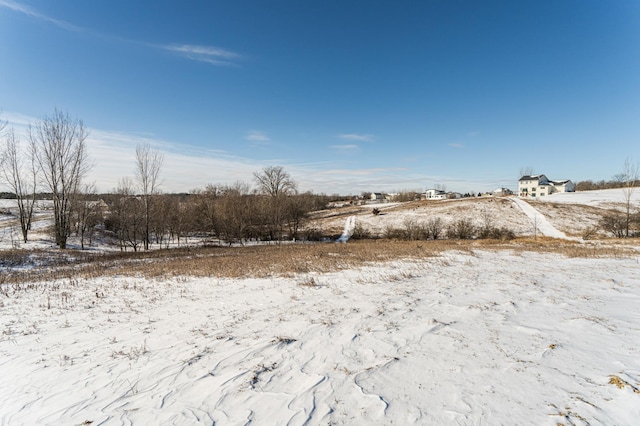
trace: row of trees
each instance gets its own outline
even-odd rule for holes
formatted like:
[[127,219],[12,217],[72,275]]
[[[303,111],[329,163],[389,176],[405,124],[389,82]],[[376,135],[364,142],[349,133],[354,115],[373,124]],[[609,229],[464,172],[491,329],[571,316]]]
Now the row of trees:
[[[278,195],[270,194],[259,188],[251,189],[247,183],[238,182],[232,185],[211,185],[190,194],[155,194],[150,199],[149,243],[162,247],[171,244],[179,244],[192,236],[207,239],[215,243],[224,242],[230,244],[249,240],[270,241],[280,241],[285,238],[299,239],[307,236],[301,234],[301,227],[309,212],[326,206],[328,197],[307,193],[299,194],[293,191],[280,192]],[[132,249],[136,251],[144,247],[145,238],[145,203],[143,197],[135,195],[130,181],[124,178],[115,193],[104,197],[109,207],[110,214],[105,222],[105,227],[117,240],[121,250]],[[259,175],[263,176],[266,171],[273,171],[273,167],[262,171]],[[281,168],[276,168],[285,173]]]
[[190,235],[208,236],[229,243],[251,239],[279,241],[284,238],[299,238],[300,227],[308,212],[326,206],[329,197],[310,194],[298,194],[296,183],[282,167],[267,167],[254,174],[255,188],[241,182],[231,185],[210,185],[191,194],[179,196],[160,194],[160,174],[164,159],[162,153],[146,145],[136,147],[135,178],[121,178],[113,193],[99,197],[95,193],[95,187],[84,181],[92,165],[86,150],[87,132],[82,121],[56,110],[51,116],[46,116],[33,125],[28,126],[26,147],[22,146],[13,128],[5,131],[6,125],[0,124],[0,131],[6,142],[0,153],[0,176],[17,200],[18,214],[23,240],[27,242],[32,223],[35,203],[39,190],[50,194],[53,206],[54,220],[53,232],[56,244],[62,249],[66,248],[68,238],[73,234],[77,234],[83,249],[86,241],[90,242],[96,225],[103,224],[106,231],[115,237],[121,249],[148,250],[152,244],[161,245],[182,240]]

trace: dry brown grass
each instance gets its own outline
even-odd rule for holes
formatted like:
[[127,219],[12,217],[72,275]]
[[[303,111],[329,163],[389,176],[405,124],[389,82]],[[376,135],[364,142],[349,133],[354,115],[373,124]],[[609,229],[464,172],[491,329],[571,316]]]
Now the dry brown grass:
[[626,386],[630,387],[633,391],[634,393],[639,394],[640,394],[640,389],[637,387],[615,375],[611,375],[613,376],[610,376],[610,380],[608,383],[616,386],[620,389],[622,389]]
[[424,259],[436,256],[445,251],[508,250],[520,253],[529,251],[547,253],[555,253],[569,257],[623,257],[639,254],[637,245],[590,243],[582,243],[546,238],[522,238],[509,241],[484,240],[464,241],[453,240],[409,241],[373,240],[351,241],[347,244],[322,243],[316,244],[290,244],[241,247],[221,247],[189,248],[132,253],[85,254],[81,252],[58,252],[51,257],[48,265],[23,271],[17,270],[0,276],[0,283],[4,284],[84,278],[119,275],[148,277],[193,276],[201,277],[205,276],[234,278],[245,277],[292,276],[303,273],[322,273],[358,267],[374,263],[382,263],[399,259]]

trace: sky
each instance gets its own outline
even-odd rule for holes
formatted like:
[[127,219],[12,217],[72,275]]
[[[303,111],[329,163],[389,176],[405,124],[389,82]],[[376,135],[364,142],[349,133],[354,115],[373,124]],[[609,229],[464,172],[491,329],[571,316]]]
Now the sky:
[[111,191],[122,177],[135,175],[135,146],[146,143],[163,152],[162,191],[187,192],[210,184],[253,183],[253,173],[277,164],[290,173],[302,192],[353,194],[370,191],[424,190],[439,185],[455,191],[489,191],[501,186],[516,189],[520,171],[527,167],[552,179],[593,180],[608,179],[620,172],[627,156],[640,161],[640,0],[435,1],[319,0],[226,1],[94,0],[0,0],[0,116],[26,141],[23,130],[59,109],[84,122],[90,133],[87,143],[94,167],[88,177],[100,191]]

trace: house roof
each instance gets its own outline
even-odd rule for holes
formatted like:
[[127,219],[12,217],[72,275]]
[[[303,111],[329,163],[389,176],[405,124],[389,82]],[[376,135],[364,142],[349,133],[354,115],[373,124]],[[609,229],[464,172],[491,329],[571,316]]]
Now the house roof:
[[549,185],[564,185],[571,181],[569,180],[549,180],[544,174],[540,174],[538,175],[528,175],[522,176],[518,181],[540,180],[540,178],[544,177],[545,181],[538,184],[542,186]]
[[519,180],[519,181],[528,180],[536,180],[545,175],[541,174],[538,174],[540,175],[528,175],[522,176]]

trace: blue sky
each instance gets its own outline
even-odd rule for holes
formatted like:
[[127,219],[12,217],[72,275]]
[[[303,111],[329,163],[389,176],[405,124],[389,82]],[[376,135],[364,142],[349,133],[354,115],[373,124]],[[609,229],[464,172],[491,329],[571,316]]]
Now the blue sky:
[[120,177],[133,175],[135,145],[148,142],[164,152],[163,191],[188,191],[211,183],[252,182],[252,173],[268,165],[283,165],[298,182],[301,190],[342,194],[427,188],[439,184],[458,191],[486,191],[501,186],[515,188],[520,168],[528,166],[552,179],[609,179],[620,171],[626,156],[640,157],[640,0],[436,1],[297,1],[152,1],[0,0],[0,106],[3,118],[18,130],[59,108],[82,120],[90,130],[89,144],[95,166],[90,177],[103,192],[113,188]]

